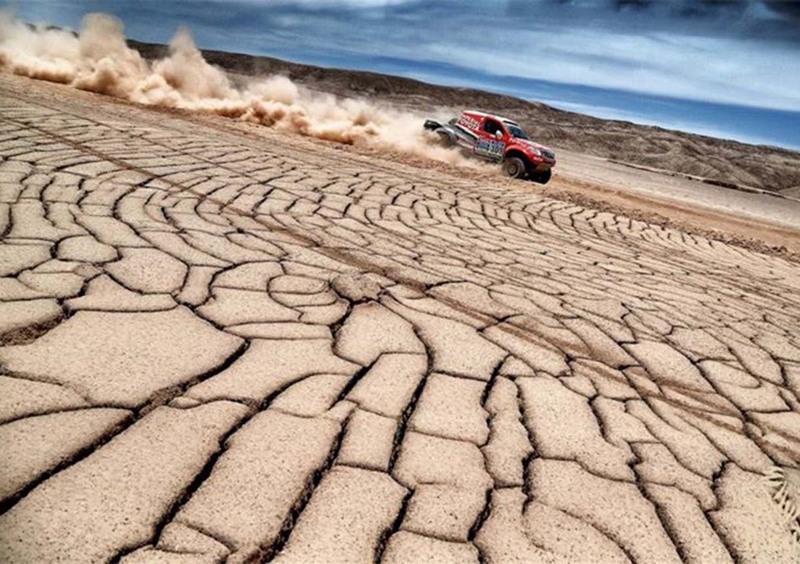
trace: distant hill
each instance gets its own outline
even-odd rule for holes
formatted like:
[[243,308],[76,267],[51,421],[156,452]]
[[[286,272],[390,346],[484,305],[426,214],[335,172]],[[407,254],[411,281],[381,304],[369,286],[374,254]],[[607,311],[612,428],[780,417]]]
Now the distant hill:
[[[434,85],[411,79],[369,72],[325,68],[289,62],[273,58],[208,50],[202,50],[206,60],[232,74],[254,77],[281,74],[304,86],[340,96],[366,98],[416,110],[450,107],[454,113],[463,108],[474,108],[505,115],[518,121],[539,141],[552,146],[636,165],[704,178],[721,185],[742,185],[800,198],[800,153],[780,148],[749,144],[621,121],[600,119],[509,96],[472,89]],[[164,57],[168,51],[166,46],[129,40],[129,45],[148,59]]]

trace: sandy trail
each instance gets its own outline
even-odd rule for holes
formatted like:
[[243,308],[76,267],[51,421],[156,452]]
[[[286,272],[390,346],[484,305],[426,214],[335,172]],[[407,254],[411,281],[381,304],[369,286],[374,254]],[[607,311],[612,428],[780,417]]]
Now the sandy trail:
[[796,506],[800,442],[800,265],[777,256],[564,200],[489,176],[459,177],[444,165],[423,169],[357,149],[223,120],[155,110],[40,82],[2,74],[0,90],[0,440],[9,456],[0,473],[0,560],[7,562],[102,561],[143,562],[180,557],[182,561],[469,562],[539,561],[792,562],[798,557]]

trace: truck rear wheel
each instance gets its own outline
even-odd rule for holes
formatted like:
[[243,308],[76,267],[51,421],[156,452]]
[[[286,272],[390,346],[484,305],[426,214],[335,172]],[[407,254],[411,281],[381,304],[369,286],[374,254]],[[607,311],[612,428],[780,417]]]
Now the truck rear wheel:
[[504,174],[513,178],[523,178],[526,173],[526,169],[524,161],[517,157],[508,157],[504,159],[502,167]]
[[552,172],[549,168],[548,170],[541,172],[530,174],[529,177],[531,181],[542,184],[547,184],[551,178]]
[[446,147],[453,147],[455,144],[455,140],[450,132],[443,128],[439,128],[434,131],[438,136],[438,141],[441,146]]

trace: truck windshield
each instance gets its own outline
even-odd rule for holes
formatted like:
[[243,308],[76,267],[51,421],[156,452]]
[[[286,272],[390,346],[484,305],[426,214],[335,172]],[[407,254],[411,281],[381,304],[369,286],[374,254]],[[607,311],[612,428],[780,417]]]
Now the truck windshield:
[[529,140],[529,138],[523,130],[517,126],[506,124],[508,130],[512,137],[520,138]]

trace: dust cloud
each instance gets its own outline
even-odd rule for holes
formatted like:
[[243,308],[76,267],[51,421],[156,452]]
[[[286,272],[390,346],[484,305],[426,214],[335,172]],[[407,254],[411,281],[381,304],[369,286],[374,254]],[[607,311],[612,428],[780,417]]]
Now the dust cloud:
[[171,41],[167,58],[151,62],[126,45],[123,23],[111,15],[99,13],[89,14],[84,18],[80,32],[76,34],[62,29],[30,25],[19,21],[7,12],[0,12],[0,67],[18,75],[65,84],[80,89],[122,98],[141,104],[214,113],[320,139],[402,153],[466,167],[478,168],[484,165],[464,158],[459,151],[439,145],[436,135],[423,130],[420,116],[363,100],[343,98],[306,89],[279,75],[255,80],[244,86],[236,87],[222,70],[206,62],[187,29],[180,28]]

